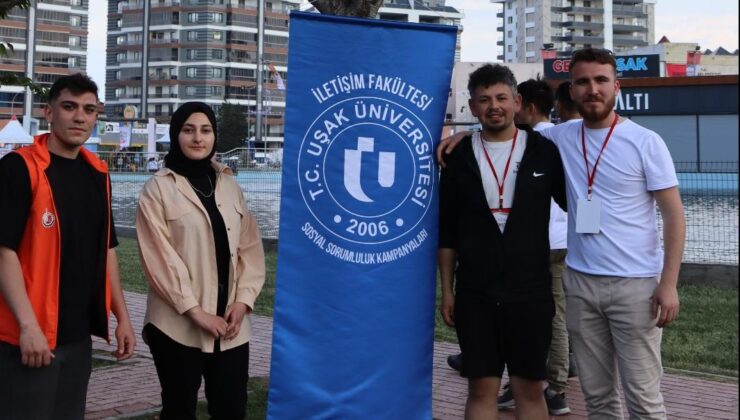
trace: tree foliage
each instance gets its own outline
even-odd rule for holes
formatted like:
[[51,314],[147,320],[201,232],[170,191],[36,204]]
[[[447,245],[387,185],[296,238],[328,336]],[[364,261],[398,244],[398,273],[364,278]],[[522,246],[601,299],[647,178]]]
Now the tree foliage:
[[[46,98],[47,90],[39,85],[35,84],[31,79],[23,75],[15,73],[0,74],[0,86],[6,85],[17,86],[22,86],[29,87],[33,93],[41,98]],[[10,10],[16,7],[27,10],[31,4],[31,0],[0,0],[0,19],[4,19],[8,17]],[[15,51],[11,43],[2,42],[0,45],[0,57],[6,57]]]
[[[30,0],[0,0],[0,19],[4,19],[8,17],[10,10],[16,7],[23,9],[29,9],[31,2]],[[4,43],[0,43],[0,57],[4,57],[7,56],[14,51],[12,44],[3,42]]]
[[218,114],[218,133],[217,152],[225,152],[239,147],[243,147],[245,138],[248,136],[248,125],[246,119],[245,108],[234,104],[224,103],[221,108]]
[[377,14],[379,9],[385,0],[314,0],[310,3],[318,10],[324,14],[369,18],[374,18]]

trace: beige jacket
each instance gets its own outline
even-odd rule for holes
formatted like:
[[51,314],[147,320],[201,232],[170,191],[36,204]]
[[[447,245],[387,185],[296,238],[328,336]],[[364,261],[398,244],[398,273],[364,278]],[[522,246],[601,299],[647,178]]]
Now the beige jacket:
[[[149,286],[145,325],[150,322],[174,340],[184,345],[197,348],[209,353],[214,351],[214,338],[191,321],[185,312],[199,305],[208,313],[216,314],[218,287],[215,244],[207,212],[186,178],[164,167],[153,175],[141,190],[136,218],[136,229],[141,261]],[[213,163],[217,176],[215,196],[217,205],[225,223],[231,255],[228,294],[228,304],[241,301],[251,309],[264,284],[265,274],[264,254],[256,218],[247,211],[243,194],[232,173],[225,165]],[[226,350],[247,343],[251,336],[251,322],[247,315],[237,336],[231,340],[221,342],[221,349]]]

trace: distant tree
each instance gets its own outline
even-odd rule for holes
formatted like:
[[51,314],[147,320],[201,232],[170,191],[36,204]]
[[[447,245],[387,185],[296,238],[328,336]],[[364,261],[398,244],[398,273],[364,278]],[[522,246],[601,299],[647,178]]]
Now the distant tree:
[[225,152],[240,147],[244,147],[244,141],[248,134],[248,125],[246,119],[245,108],[234,104],[225,103],[221,107],[217,117],[218,129],[218,139],[217,152]]
[[379,9],[385,0],[314,0],[310,3],[323,14],[328,14],[368,18],[374,18],[377,14]]
[[[33,83],[31,79],[17,73],[0,74],[0,86],[6,85],[21,86],[26,86],[30,88],[33,93],[45,98],[46,94],[46,90],[42,87]],[[22,10],[27,10],[31,4],[31,0],[0,0],[0,19],[4,19],[8,17],[10,10],[16,7]],[[6,57],[15,52],[12,44],[8,42],[0,42],[0,57]]]

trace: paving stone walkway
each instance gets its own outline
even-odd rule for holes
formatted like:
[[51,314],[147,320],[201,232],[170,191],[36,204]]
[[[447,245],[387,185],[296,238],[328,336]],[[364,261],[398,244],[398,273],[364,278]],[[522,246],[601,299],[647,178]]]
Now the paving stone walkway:
[[[160,389],[151,355],[140,337],[146,302],[145,294],[124,292],[138,341],[136,354],[133,358],[109,367],[100,368],[93,371],[88,392],[86,419],[119,418],[156,410],[160,403]],[[670,419],[738,419],[738,384],[719,382],[667,374],[662,381],[662,389]],[[462,419],[465,399],[467,393],[465,380],[446,365],[446,356],[458,351],[457,345],[448,343],[435,343],[434,349],[433,398],[433,419],[445,420]],[[272,327],[272,317],[253,316],[253,329],[255,333],[250,346],[250,377],[265,377],[269,375]],[[572,414],[553,419],[586,419],[585,406],[577,378],[572,378],[567,395]],[[113,349],[100,339],[94,342],[95,353],[107,355]],[[501,411],[500,419],[514,419],[513,412]]]

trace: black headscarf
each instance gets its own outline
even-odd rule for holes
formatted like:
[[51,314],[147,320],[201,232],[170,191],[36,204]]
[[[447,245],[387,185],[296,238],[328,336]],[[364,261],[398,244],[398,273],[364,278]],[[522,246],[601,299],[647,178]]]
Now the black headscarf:
[[[172,117],[169,128],[170,144],[170,149],[168,153],[165,157],[165,166],[170,169],[179,174],[188,177],[196,177],[206,175],[211,171],[211,160],[216,151],[217,139],[217,125],[215,115],[213,111],[207,104],[200,102],[188,102],[181,105],[175,112]],[[213,148],[210,153],[206,158],[199,160],[192,160],[186,157],[183,153],[179,143],[179,135],[184,124],[191,115],[198,112],[204,113],[208,117],[213,129],[214,141]]]

